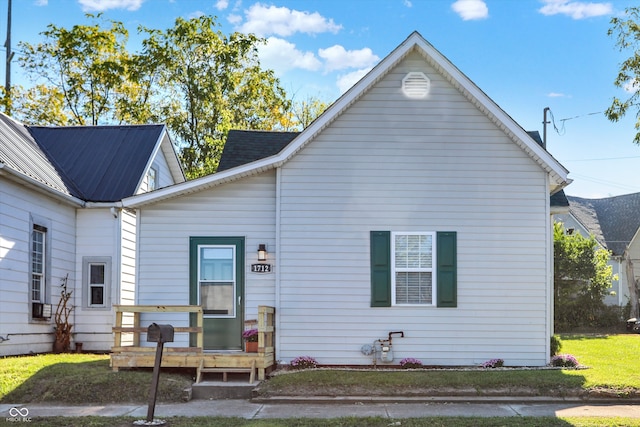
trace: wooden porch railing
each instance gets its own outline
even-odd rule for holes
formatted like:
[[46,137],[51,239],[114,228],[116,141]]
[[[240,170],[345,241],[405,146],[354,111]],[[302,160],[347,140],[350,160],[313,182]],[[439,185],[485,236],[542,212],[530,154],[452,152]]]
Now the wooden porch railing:
[[[203,311],[201,306],[185,305],[114,305],[115,313],[115,326],[111,329],[114,333],[114,345],[111,352],[136,351],[155,351],[155,347],[140,347],[140,333],[147,333],[147,327],[140,327],[140,313],[196,313],[196,327],[174,327],[174,333],[196,333],[196,347],[165,347],[165,351],[190,351],[201,352],[203,347]],[[133,333],[133,345],[122,346],[122,333]],[[123,313],[133,313],[133,326],[123,326]]]

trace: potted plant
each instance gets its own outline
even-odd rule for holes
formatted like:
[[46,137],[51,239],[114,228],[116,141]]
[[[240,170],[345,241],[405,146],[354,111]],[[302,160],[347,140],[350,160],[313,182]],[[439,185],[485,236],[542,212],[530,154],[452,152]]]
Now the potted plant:
[[249,329],[244,331],[242,335],[243,339],[245,342],[245,352],[257,352],[258,348],[258,330],[254,328],[255,329]]
[[56,353],[68,352],[70,349],[71,333],[72,325],[69,320],[70,314],[74,307],[69,302],[72,292],[67,290],[68,273],[67,276],[62,279],[61,288],[61,295],[56,310],[54,318],[55,326],[54,325],[55,335],[53,346],[53,352]]

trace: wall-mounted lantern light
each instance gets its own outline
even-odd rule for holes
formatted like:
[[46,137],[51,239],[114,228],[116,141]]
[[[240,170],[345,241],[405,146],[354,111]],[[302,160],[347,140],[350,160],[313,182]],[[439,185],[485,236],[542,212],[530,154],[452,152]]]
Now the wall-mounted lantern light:
[[259,244],[258,251],[258,260],[259,262],[263,262],[267,260],[267,254],[266,245],[264,244]]

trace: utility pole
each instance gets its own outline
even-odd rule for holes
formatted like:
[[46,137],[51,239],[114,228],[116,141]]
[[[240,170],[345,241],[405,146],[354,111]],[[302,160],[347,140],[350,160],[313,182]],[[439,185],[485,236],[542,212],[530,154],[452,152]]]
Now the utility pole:
[[[5,84],[5,96],[10,98],[11,84],[11,61],[14,55],[11,49],[11,37],[12,5],[12,0],[8,0],[7,28],[7,35],[5,44],[6,52]],[[9,99],[6,105],[6,114],[10,116],[11,110],[11,100]]]
[[549,107],[545,107],[543,111],[543,147],[546,151],[547,143],[547,126],[550,122],[547,119],[547,114],[550,110],[550,108]]

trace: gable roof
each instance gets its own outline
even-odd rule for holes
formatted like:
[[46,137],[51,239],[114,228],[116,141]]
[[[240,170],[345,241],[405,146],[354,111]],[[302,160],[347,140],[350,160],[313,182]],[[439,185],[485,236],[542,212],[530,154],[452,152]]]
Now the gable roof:
[[231,130],[228,134],[217,171],[220,172],[258,160],[266,158],[276,154],[289,144],[300,132],[288,132]]
[[81,200],[75,200],[59,172],[55,168],[25,126],[21,123],[0,112],[0,172],[7,174],[15,180],[29,182],[39,188],[59,195],[68,200],[72,200],[78,204]]
[[631,194],[599,199],[590,199],[568,196],[570,213],[605,247],[617,256],[622,255],[640,227],[640,193]]
[[60,174],[73,195],[86,201],[101,202],[117,201],[134,194],[139,186],[144,172],[164,129],[164,125],[142,125],[140,126],[89,126],[67,127],[29,127],[30,132]]
[[124,201],[127,206],[136,207],[208,188],[281,166],[309,143],[319,133],[328,126],[373,86],[384,77],[402,60],[412,52],[418,52],[459,91],[481,111],[533,160],[550,175],[550,193],[553,194],[569,184],[568,171],[481,90],[417,32],[413,32],[408,38],[335,102],[319,117],[299,134],[276,155],[258,160],[191,181],[151,193],[136,196]]
[[66,127],[49,127],[27,126],[0,112],[0,169],[16,180],[30,183],[57,197],[61,196],[78,204],[85,202],[114,202],[135,194],[156,153],[161,149],[175,182],[183,182],[185,177],[164,125],[88,126]]

